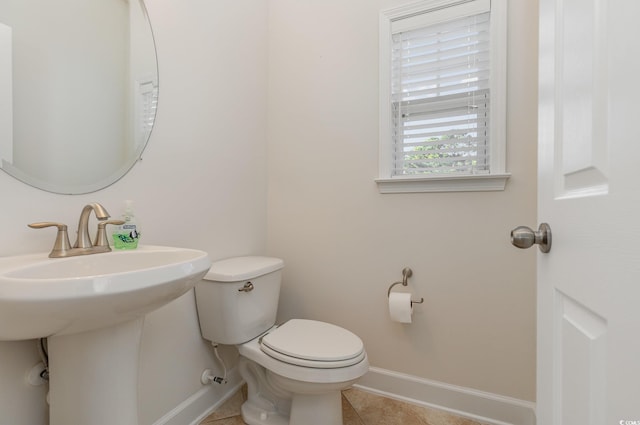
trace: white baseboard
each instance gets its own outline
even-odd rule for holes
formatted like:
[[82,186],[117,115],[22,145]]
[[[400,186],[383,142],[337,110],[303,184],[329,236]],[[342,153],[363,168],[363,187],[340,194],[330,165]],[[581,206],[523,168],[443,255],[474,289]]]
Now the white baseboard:
[[[375,367],[371,367],[368,373],[359,380],[355,387],[361,390],[420,406],[442,410],[490,425],[536,425],[535,403],[416,377]],[[243,382],[235,367],[230,371],[227,384],[223,386],[207,385],[177,406],[152,425],[196,425],[220,406],[242,386]]]
[[417,405],[443,410],[464,417],[492,425],[535,425],[535,403],[516,399],[481,391],[420,378],[379,368],[371,367],[369,372],[359,380],[355,387],[365,391]]
[[237,367],[229,372],[227,384],[222,385],[212,384],[204,386],[199,390],[155,422],[153,425],[196,425],[209,415],[229,398],[234,395],[243,383],[242,379],[237,372]]

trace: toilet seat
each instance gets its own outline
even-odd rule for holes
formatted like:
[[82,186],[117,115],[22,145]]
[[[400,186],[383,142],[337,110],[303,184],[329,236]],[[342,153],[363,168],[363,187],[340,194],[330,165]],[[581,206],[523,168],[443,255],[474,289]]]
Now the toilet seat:
[[326,369],[340,368],[351,366],[360,362],[366,357],[362,340],[351,332],[343,328],[327,323],[318,321],[301,319],[292,319],[263,336],[260,341],[260,348],[266,354],[278,360],[291,364],[304,367]]
[[369,363],[366,353],[363,349],[362,355],[352,359],[354,364],[344,367],[321,368],[318,362],[310,362],[313,366],[309,367],[292,363],[297,360],[292,357],[287,357],[286,360],[280,360],[265,352],[260,341],[269,333],[275,331],[278,327],[274,327],[261,336],[236,346],[241,356],[246,358],[265,368],[268,372],[291,379],[303,382],[326,384],[343,383],[352,381],[361,378],[369,369]]

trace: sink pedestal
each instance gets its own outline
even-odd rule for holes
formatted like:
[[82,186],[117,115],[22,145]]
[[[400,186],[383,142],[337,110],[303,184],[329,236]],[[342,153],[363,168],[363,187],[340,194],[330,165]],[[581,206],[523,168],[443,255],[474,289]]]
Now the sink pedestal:
[[138,425],[138,366],[141,336],[144,319],[140,318],[108,327],[74,334],[48,337],[50,384],[49,400],[50,404],[50,425],[90,424],[95,425]]

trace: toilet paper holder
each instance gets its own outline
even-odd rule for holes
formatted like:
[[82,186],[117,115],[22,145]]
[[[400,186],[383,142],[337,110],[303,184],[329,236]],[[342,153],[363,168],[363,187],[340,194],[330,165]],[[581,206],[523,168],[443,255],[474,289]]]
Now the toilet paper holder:
[[[398,285],[400,284],[404,286],[408,286],[408,278],[412,276],[412,271],[409,267],[405,267],[402,271],[402,275],[403,275],[402,281],[396,282],[390,285],[388,289],[388,297],[390,297],[390,294],[394,286]],[[416,304],[421,304],[424,302],[424,298],[421,297],[419,301],[417,301],[411,300],[411,305]]]

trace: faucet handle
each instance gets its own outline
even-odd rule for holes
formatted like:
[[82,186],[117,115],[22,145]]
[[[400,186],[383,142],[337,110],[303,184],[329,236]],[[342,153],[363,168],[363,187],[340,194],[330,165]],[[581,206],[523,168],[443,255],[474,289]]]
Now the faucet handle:
[[50,252],[49,257],[54,258],[61,257],[65,257],[67,253],[71,248],[67,230],[67,225],[61,223],[49,222],[37,222],[35,223],[28,224],[29,228],[39,229],[47,227],[57,227],[58,229],[57,235],[54,244],[52,251]]
[[109,246],[108,238],[106,234],[106,225],[121,225],[126,222],[123,220],[106,220],[104,221],[100,221],[97,226],[97,232],[94,246],[99,247],[106,247],[105,251],[109,251],[111,250]]

